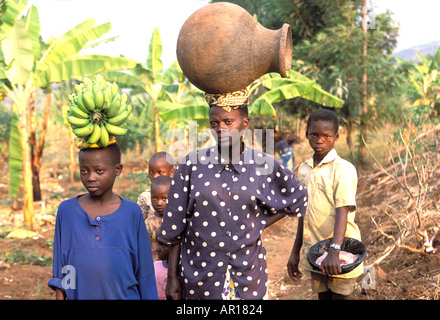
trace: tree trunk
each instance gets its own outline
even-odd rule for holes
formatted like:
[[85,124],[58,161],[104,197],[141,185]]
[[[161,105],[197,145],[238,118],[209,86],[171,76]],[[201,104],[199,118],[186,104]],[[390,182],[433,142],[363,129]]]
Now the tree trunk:
[[[367,125],[368,121],[367,116],[368,112],[367,101],[367,11],[368,13],[367,4],[367,0],[362,0],[362,18],[363,40],[362,59],[363,69],[364,69],[362,77],[362,85],[360,121],[360,134],[366,142],[367,138]],[[358,164],[363,167],[365,164],[367,153],[366,147],[364,143],[362,143],[362,139],[360,139],[358,159]]]
[[347,124],[346,128],[347,132],[346,141],[350,152],[351,162],[353,162],[353,164],[355,160],[354,153],[353,135],[354,131],[354,121],[351,115],[348,115],[347,118]]
[[36,131],[37,123],[36,119],[35,100],[35,92],[30,94],[29,107],[29,114],[31,118],[30,122],[31,124],[30,139],[31,145],[32,167],[32,171],[33,191],[34,201],[41,201],[42,199],[39,176],[42,161],[47,125],[50,112],[51,96],[51,92],[47,93],[41,130],[38,143],[36,137]]
[[40,171],[43,155],[44,146],[45,142],[45,136],[46,138],[48,119],[49,121],[51,103],[52,93],[50,90],[46,95],[46,99],[44,112],[42,125],[39,139],[37,148],[37,152],[36,157],[37,155],[38,172]]
[[37,148],[36,135],[36,122],[35,99],[35,92],[32,92],[29,97],[28,110],[28,118],[30,130],[30,142],[31,162],[32,174],[33,196],[33,201],[40,201],[42,197],[41,198],[41,193],[39,177],[39,171],[36,154],[38,152]]
[[31,158],[31,150],[29,141],[30,139],[29,130],[30,124],[28,123],[27,108],[27,102],[25,99],[19,107],[20,118],[19,116],[20,126],[19,130],[20,132],[20,142],[22,149],[23,173],[24,195],[23,214],[24,212],[24,223],[25,227],[33,228],[33,215],[34,217],[33,198],[32,171]]

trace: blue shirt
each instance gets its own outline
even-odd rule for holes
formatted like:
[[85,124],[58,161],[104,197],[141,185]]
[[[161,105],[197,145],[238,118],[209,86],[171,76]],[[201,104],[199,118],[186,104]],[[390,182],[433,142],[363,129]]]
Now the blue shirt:
[[56,221],[53,254],[53,278],[49,280],[48,284],[52,289],[59,288],[65,292],[68,299],[158,299],[152,256],[146,228],[140,207],[135,203],[122,198],[121,206],[110,215],[97,216],[94,220],[87,215],[78,202],[79,198],[75,197],[64,201],[59,205]]
[[245,146],[244,151],[230,164],[219,155],[217,147],[206,148],[194,151],[181,160],[173,176],[164,213],[163,221],[158,233],[158,240],[170,244],[181,243],[181,258],[180,263],[184,297],[188,299],[221,299],[221,294],[225,280],[224,276],[228,267],[239,296],[244,299],[262,299],[267,291],[267,274],[266,253],[261,238],[261,234],[270,215],[278,213],[294,216],[304,216],[307,205],[307,191],[290,170],[282,166],[280,162],[263,152]]

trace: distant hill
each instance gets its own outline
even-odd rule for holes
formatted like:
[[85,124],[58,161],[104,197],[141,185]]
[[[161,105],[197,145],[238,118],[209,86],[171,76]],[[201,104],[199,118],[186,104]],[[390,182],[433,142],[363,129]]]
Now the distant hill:
[[422,56],[434,55],[440,45],[440,40],[438,41],[434,41],[429,43],[416,46],[397,52],[392,54],[393,57],[397,57],[406,60],[416,61],[420,61],[415,52],[419,52]]

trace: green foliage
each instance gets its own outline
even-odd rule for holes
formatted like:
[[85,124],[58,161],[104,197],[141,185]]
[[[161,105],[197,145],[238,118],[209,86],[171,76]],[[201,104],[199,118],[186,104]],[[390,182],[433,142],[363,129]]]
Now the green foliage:
[[[1,105],[0,106],[0,143],[6,141],[8,141],[9,137],[9,133],[10,131],[13,114],[9,109]],[[0,150],[0,152],[6,152],[6,150]]]
[[132,116],[128,120],[129,133],[120,140],[121,148],[133,149],[141,145],[144,150],[159,150],[165,143],[168,132],[174,128],[183,127],[191,120],[197,120],[201,128],[206,127],[208,123],[208,113],[209,109],[203,98],[203,93],[192,85],[186,78],[176,60],[165,71],[161,60],[162,46],[159,31],[156,27],[149,42],[149,52],[146,66],[139,64],[131,70],[131,74],[112,72],[106,72],[103,77],[113,76],[115,81],[121,86],[130,89],[131,101],[133,108]]
[[423,105],[413,106],[409,108],[409,115],[398,131],[393,132],[392,136],[390,137],[389,142],[391,144],[397,145],[408,150],[411,157],[417,166],[421,166],[425,164],[430,154],[433,155],[437,153],[438,145],[438,136],[435,134],[429,134],[434,128],[440,124],[440,120],[437,118],[432,118],[430,106],[421,104]]
[[147,189],[149,188],[151,183],[147,174],[143,173],[131,173],[133,172],[129,173],[127,177],[131,182],[130,186],[129,188],[125,188],[119,192],[119,195],[124,198],[130,200],[136,203],[139,197],[140,190],[142,191]]
[[[278,29],[286,22],[292,27],[293,57],[292,69],[314,81],[325,91],[345,101],[342,108],[333,108],[339,117],[341,124],[347,128],[347,143],[351,149],[352,160],[355,160],[353,133],[359,128],[359,132],[364,134],[364,139],[368,140],[369,133],[376,132],[386,123],[400,121],[405,112],[402,107],[407,103],[401,95],[402,80],[399,66],[396,60],[390,57],[397,41],[398,26],[392,19],[389,12],[375,16],[374,27],[367,30],[365,35],[361,25],[362,2],[341,0],[330,1],[320,0],[257,0],[252,2],[244,0],[231,1],[241,6],[252,14],[256,14],[258,21],[266,27],[272,29]],[[324,107],[319,101],[311,101],[307,97],[281,101],[276,105],[277,109],[303,119],[314,109]],[[367,73],[367,102],[366,111],[362,106],[363,74],[366,66]],[[367,40],[367,51],[365,64],[362,50],[365,36]],[[360,135],[358,141],[359,147],[364,146]]]
[[257,80],[255,84],[251,86],[251,92],[255,90],[260,84],[268,90],[259,96],[249,107],[250,114],[265,115],[276,117],[276,111],[273,105],[275,103],[299,97],[306,99],[325,106],[340,108],[343,104],[344,101],[326,92],[313,80],[311,80],[297,72],[292,70],[287,70],[287,78],[282,78],[277,74],[267,74],[261,77],[261,80]]
[[12,264],[17,263],[23,265],[32,265],[47,266],[51,266],[52,262],[52,257],[49,256],[37,255],[37,251],[36,248],[26,249],[22,249],[22,245],[15,243],[11,244],[12,250],[0,250],[0,258],[8,264]]
[[6,1],[4,0],[0,0],[0,28],[3,23],[2,18],[7,8]]
[[32,42],[26,30],[24,21],[18,20],[15,24],[13,29],[1,40],[1,48],[3,52],[4,62],[6,66],[4,72],[8,80],[15,85],[24,85],[29,78],[33,67],[33,55]]
[[9,135],[9,196],[13,197],[17,196],[20,190],[21,185],[22,167],[22,150],[20,140],[19,125],[18,116],[14,113],[12,117],[11,125]]
[[433,118],[440,116],[440,79],[439,74],[440,46],[432,57],[424,57],[417,53],[421,61],[417,62],[405,61],[401,59],[398,59],[400,65],[399,65],[402,75],[401,81],[403,84],[405,89],[404,93],[414,102],[414,106],[429,106],[430,113],[430,117]]
[[[99,55],[78,56],[79,52],[91,41],[95,41],[110,30],[112,24],[108,23],[96,26],[93,18],[85,21],[67,32],[59,38],[52,38],[46,43],[42,43],[40,35],[40,24],[38,10],[34,5],[24,12],[27,1],[18,1],[6,0],[7,9],[2,18],[3,23],[0,33],[0,81],[2,85],[0,90],[13,100],[14,104],[12,109],[16,115],[12,123],[9,144],[10,196],[17,195],[21,181],[20,174],[24,174],[21,169],[23,160],[28,171],[31,162],[23,159],[21,154],[24,147],[21,143],[27,143],[19,136],[28,130],[25,125],[21,126],[21,131],[17,130],[20,120],[23,124],[29,112],[28,101],[30,94],[38,88],[49,90],[51,83],[89,76],[105,70],[117,70],[135,67],[136,62],[122,57],[117,58]],[[25,187],[25,198],[29,191],[29,187]],[[31,178],[24,176],[25,180]]]
[[[310,40],[315,38],[317,34],[329,27],[341,23],[351,23],[357,20],[352,9],[359,1],[333,0],[334,1],[320,0],[231,0],[230,2],[241,6],[253,15],[255,15],[260,23],[267,28],[272,29],[279,29],[284,23],[288,23],[292,29],[293,45],[297,44],[303,40]],[[222,2],[222,0],[213,0],[210,2]]]
[[162,47],[161,40],[158,28],[155,28],[149,45],[149,55],[147,59],[147,67],[153,74],[157,74],[162,72],[163,70],[163,66],[162,62],[160,58],[162,53]]

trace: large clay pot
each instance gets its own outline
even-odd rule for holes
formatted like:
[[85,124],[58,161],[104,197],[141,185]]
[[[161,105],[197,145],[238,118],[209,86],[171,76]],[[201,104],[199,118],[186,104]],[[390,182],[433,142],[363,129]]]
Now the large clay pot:
[[285,78],[287,70],[291,68],[292,56],[292,39],[290,26],[286,23],[280,30],[271,30],[264,27],[260,24],[245,10],[239,6],[231,3],[222,2],[207,5],[193,13],[184,23],[179,33],[176,52],[178,61],[182,70],[191,83],[206,93],[228,93],[243,89],[263,75],[270,72],[276,72]]

